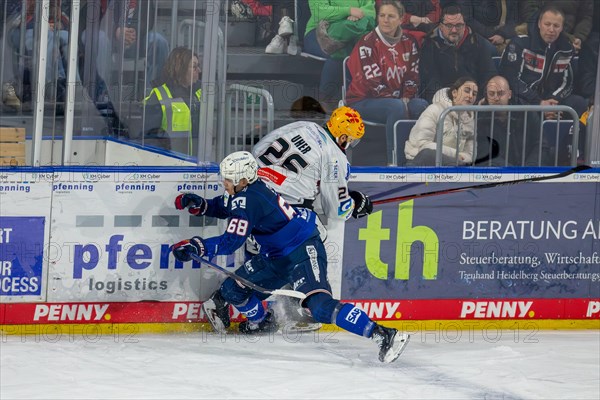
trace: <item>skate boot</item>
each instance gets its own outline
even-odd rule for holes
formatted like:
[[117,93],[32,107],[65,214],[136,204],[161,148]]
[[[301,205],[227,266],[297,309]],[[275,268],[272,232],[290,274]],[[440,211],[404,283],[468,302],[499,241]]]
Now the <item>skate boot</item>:
[[246,320],[239,324],[239,332],[243,334],[250,334],[248,335],[256,334],[269,333],[277,331],[278,326],[275,320],[273,312],[270,310],[268,310],[263,320],[259,322],[253,322]]
[[213,328],[217,333],[225,333],[230,324],[229,305],[222,297],[220,291],[216,291],[211,297],[211,298],[204,302],[202,306],[202,310]]
[[399,357],[410,338],[409,334],[400,333],[395,329],[382,326],[377,324],[372,333],[371,339],[377,343],[380,349],[379,356],[379,361],[386,363],[390,363],[394,361]]

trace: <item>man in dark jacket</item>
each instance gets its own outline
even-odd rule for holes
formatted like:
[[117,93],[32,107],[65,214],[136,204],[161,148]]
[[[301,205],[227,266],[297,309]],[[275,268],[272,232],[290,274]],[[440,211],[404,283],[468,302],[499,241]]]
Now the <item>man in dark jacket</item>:
[[460,77],[469,76],[475,79],[479,87],[484,87],[485,83],[497,72],[493,61],[491,52],[485,43],[486,39],[471,30],[466,24],[460,9],[456,6],[449,6],[443,9],[439,26],[429,35],[425,38],[421,51],[419,68],[420,74],[422,97],[431,102],[436,91],[444,87],[448,87]]
[[501,54],[507,43],[516,35],[515,28],[522,21],[519,12],[519,0],[457,0],[457,4],[461,8],[467,24],[474,31],[479,34],[496,47],[494,55]]
[[541,9],[552,6],[562,11],[564,16],[564,27],[563,31],[578,52],[581,48],[582,44],[587,38],[592,29],[593,19],[593,9],[599,7],[600,5],[592,0],[524,0],[519,2],[521,7],[520,12],[525,22],[535,22]]
[[575,93],[590,101],[593,101],[595,90],[600,47],[600,2],[594,7],[594,11],[592,29],[587,39],[583,42],[581,50],[579,54],[578,66],[576,76]]
[[599,55],[600,41],[600,34],[597,32],[592,32],[588,38],[583,44],[582,49],[580,52],[575,87],[575,93],[588,100],[592,100],[595,93],[595,88]]
[[[477,116],[476,135],[477,148],[475,166],[543,166],[552,165],[553,159],[550,149],[546,141],[540,139],[540,120],[538,112],[479,112]],[[485,97],[481,104],[495,106],[517,105],[514,99],[508,82],[503,76],[494,76],[486,84]],[[544,143],[540,149],[540,142]]]
[[[557,8],[550,6],[542,10],[536,23],[530,23],[528,27],[529,36],[520,36],[513,39],[504,52],[500,65],[500,73],[509,80],[516,97],[525,104],[538,105],[566,105],[571,107],[580,115],[586,110],[586,101],[580,96],[572,94],[574,76],[571,61],[574,54],[574,49],[568,38],[562,32],[564,21],[564,14]],[[555,112],[547,112],[546,117],[551,119],[556,118]]]

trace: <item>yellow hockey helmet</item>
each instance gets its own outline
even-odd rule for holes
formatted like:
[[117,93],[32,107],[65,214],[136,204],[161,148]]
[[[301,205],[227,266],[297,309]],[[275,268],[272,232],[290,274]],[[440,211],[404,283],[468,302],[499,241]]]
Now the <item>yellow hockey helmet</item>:
[[363,121],[359,113],[355,110],[346,106],[342,106],[333,111],[329,120],[327,126],[332,135],[337,138],[345,134],[354,140],[358,140],[363,137],[365,130]]

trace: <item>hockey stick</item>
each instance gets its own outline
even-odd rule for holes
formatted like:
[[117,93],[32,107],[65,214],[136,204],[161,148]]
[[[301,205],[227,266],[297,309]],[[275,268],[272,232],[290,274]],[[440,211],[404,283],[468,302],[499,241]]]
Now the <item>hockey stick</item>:
[[401,196],[373,201],[373,205],[395,202],[405,201],[413,199],[440,195],[466,191],[478,189],[482,189],[510,185],[527,182],[534,182],[555,179],[565,177],[575,173],[591,169],[592,167],[585,165],[581,165],[554,175],[527,178],[508,181],[494,182],[447,189]]
[[239,276],[233,272],[227,270],[222,267],[203,258],[199,256],[194,254],[189,254],[193,259],[225,274],[239,283],[247,287],[262,293],[273,295],[279,295],[292,297],[300,299],[306,299],[306,294],[298,291],[293,290],[281,289],[270,290],[257,285],[246,279]]

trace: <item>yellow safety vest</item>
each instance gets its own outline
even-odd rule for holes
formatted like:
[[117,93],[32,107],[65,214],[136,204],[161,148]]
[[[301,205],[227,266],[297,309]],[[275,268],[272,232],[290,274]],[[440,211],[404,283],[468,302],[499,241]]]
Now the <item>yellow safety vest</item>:
[[[192,145],[192,124],[191,111],[185,102],[180,98],[173,98],[169,89],[165,83],[161,86],[153,88],[149,95],[144,101],[146,103],[152,95],[155,95],[161,105],[162,115],[161,129],[165,132],[169,133],[182,132],[188,132],[188,155],[191,155]],[[199,101],[201,98],[201,89],[198,89],[194,94]]]

